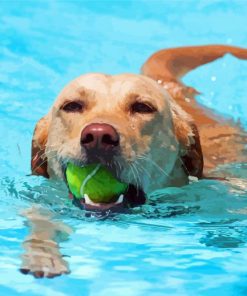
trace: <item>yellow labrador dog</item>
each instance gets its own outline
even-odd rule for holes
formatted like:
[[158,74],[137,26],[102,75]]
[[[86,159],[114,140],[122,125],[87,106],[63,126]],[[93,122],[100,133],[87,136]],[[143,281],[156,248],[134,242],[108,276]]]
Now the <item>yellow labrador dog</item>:
[[49,113],[42,118],[38,123],[35,130],[32,143],[32,172],[35,174],[63,179],[67,163],[72,162],[81,165],[98,162],[103,163],[121,180],[131,185],[132,191],[131,198],[135,198],[134,204],[143,202],[143,194],[151,192],[155,189],[170,186],[178,186],[186,184],[190,175],[199,178],[207,175],[208,171],[219,164],[246,160],[246,134],[238,127],[215,115],[210,111],[196,103],[194,97],[197,92],[192,88],[184,86],[179,79],[190,70],[229,53],[243,59],[247,59],[247,50],[235,47],[211,45],[207,46],[177,48],[159,51],[149,58],[142,68],[143,75],[127,74],[113,75],[97,74],[88,74],[80,76],[68,84],[58,96]]
[[[196,90],[183,84],[180,78],[189,71],[201,65],[212,61],[228,53],[242,59],[247,59],[247,50],[235,47],[218,45],[209,46],[187,47],[162,50],[152,55],[142,67],[142,75],[129,74],[109,75],[99,73],[82,75],[71,82],[61,91],[51,109],[36,125],[32,143],[32,160],[31,164],[33,174],[54,178],[64,179],[64,172],[69,161],[81,165],[92,163],[101,163],[108,167],[117,178],[129,184],[129,192],[126,196],[128,204],[137,205],[145,202],[145,195],[155,189],[171,186],[180,186],[188,183],[189,176],[200,178],[207,176],[210,170],[220,164],[247,160],[246,146],[247,135],[239,126],[235,125],[216,115],[211,111],[199,105],[195,100]],[[43,264],[36,264],[37,268],[29,266],[30,259],[27,255],[23,272],[30,272],[37,276],[45,276],[44,272],[39,273]],[[57,266],[63,266],[54,270],[54,262],[48,265],[48,275],[52,276],[67,272],[64,263],[58,262]],[[56,261],[60,261],[56,251]],[[53,272],[49,271],[53,265]],[[108,208],[115,205],[111,203]]]

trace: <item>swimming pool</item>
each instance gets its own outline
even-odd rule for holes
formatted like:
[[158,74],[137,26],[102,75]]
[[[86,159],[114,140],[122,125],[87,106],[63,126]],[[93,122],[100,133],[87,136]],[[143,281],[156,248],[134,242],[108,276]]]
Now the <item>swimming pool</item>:
[[[238,164],[221,167],[220,171],[237,174],[238,178],[231,183],[203,180],[181,188],[169,188],[155,192],[150,197],[150,204],[134,209],[131,214],[122,214],[103,220],[85,217],[79,210],[68,206],[66,188],[62,184],[29,175],[30,147],[33,128],[36,122],[47,110],[63,85],[80,74],[93,71],[110,73],[129,72],[138,73],[140,66],[151,53],[161,48],[197,44],[217,43],[232,44],[247,47],[246,20],[247,6],[244,1],[172,1],[125,1],[121,2],[67,1],[5,2],[1,1],[1,30],[0,117],[1,144],[0,151],[0,190],[1,196],[0,219],[0,295],[162,295],[247,295],[246,275],[247,207],[247,164]],[[61,250],[70,266],[71,274],[59,278],[38,280],[19,273],[20,256],[23,252],[22,242],[29,232],[21,212],[33,204],[39,204],[54,211],[56,221],[62,221],[74,229],[69,239],[61,242]],[[223,59],[196,70],[185,77],[186,83],[194,86],[203,93],[199,101],[236,120],[240,118],[243,125],[247,128],[245,87],[247,78],[247,63],[227,56]]]

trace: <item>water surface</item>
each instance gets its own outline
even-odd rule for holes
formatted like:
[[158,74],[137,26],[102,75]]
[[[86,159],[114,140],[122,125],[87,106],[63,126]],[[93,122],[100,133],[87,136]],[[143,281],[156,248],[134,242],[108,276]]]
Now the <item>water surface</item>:
[[[60,183],[29,175],[31,137],[35,123],[47,112],[56,96],[65,83],[82,73],[93,72],[119,73],[124,72],[138,73],[141,65],[151,53],[161,48],[197,44],[220,43],[247,46],[246,22],[247,8],[245,1],[149,1],[85,1],[81,2],[51,1],[1,1],[1,31],[0,120],[1,141],[0,150],[0,194],[1,198],[0,217],[0,295],[132,295],[241,295],[247,295],[246,279],[247,205],[247,164],[234,164],[218,168],[218,172],[224,172],[233,177],[229,182],[202,180],[181,188],[160,189],[150,195],[148,204],[134,210],[130,213],[112,216],[102,219],[98,217],[85,217],[84,213],[71,205],[67,197],[66,187]],[[38,280],[19,273],[20,256],[23,252],[22,243],[29,231],[21,212],[34,205],[40,205],[54,213],[54,220],[64,222],[74,230],[71,236],[61,243],[61,251],[71,268],[71,274],[59,278]],[[247,129],[246,102],[246,83],[247,63],[228,56],[211,64],[204,66],[186,76],[184,82],[195,87],[203,93],[198,99],[202,103],[240,122]]]

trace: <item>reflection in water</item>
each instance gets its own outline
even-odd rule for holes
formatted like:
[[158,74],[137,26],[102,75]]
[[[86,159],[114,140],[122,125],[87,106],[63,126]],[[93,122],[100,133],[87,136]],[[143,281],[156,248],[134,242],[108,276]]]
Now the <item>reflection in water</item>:
[[213,231],[212,230],[207,232],[205,236],[200,239],[200,242],[206,245],[207,246],[211,247],[213,246],[219,248],[235,248],[239,247],[244,246],[245,242],[245,241],[237,237],[239,235],[238,231],[230,231],[232,230],[222,231],[223,230]]
[[[21,266],[23,272],[31,272],[37,277],[48,276],[52,277],[60,273],[72,272],[62,278],[61,290],[67,295],[76,295],[78,289],[90,287],[90,291],[102,291],[102,295],[121,289],[128,293],[135,287],[141,295],[162,294],[165,288],[172,295],[196,284],[206,291],[232,285],[244,276],[245,271],[241,269],[241,263],[244,259],[247,237],[246,224],[246,214],[239,211],[247,206],[247,193],[243,186],[244,179],[239,187],[236,182],[225,182],[210,180],[195,182],[181,188],[167,188],[152,193],[149,197],[149,203],[141,207],[132,209],[128,214],[109,214],[103,217],[98,214],[85,212],[73,206],[67,196],[67,188],[62,183],[31,176],[23,178],[5,178],[0,180],[1,210],[1,218],[9,223],[0,222],[4,235],[3,246],[14,237],[19,237],[13,248],[17,250],[23,245],[22,263],[17,261],[12,269],[17,271]],[[25,230],[17,222],[18,213],[25,217]],[[8,257],[7,251],[3,247],[0,258],[6,261]],[[205,274],[214,274],[214,282],[210,281]],[[234,276],[228,278],[235,265],[236,270]],[[15,233],[8,234],[9,229],[17,229]],[[7,282],[6,277],[2,276],[0,283]],[[151,284],[155,282],[161,283],[160,288]],[[28,284],[28,292],[35,288]],[[70,287],[65,293],[62,287]],[[26,282],[33,277],[25,277]],[[26,230],[30,231],[25,239]],[[15,279],[15,285],[21,286]],[[21,274],[20,283],[24,280]],[[138,289],[141,281],[142,289]],[[14,214],[12,219],[9,213]],[[14,273],[17,279],[18,274]]]
[[23,246],[25,252],[22,256],[22,263],[21,272],[25,274],[33,274],[36,278],[45,277],[51,278],[63,274],[69,273],[69,268],[67,262],[64,260],[59,248],[59,242],[66,240],[71,233],[72,229],[60,221],[53,221],[51,212],[45,211],[43,208],[33,207],[26,210],[21,213],[26,217],[30,230],[30,234],[25,239]]

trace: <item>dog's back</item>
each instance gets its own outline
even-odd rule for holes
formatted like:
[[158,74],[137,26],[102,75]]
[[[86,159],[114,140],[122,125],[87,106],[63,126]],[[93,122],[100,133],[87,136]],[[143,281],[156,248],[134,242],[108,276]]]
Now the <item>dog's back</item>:
[[207,46],[201,46],[174,48],[158,51],[150,57],[142,67],[143,74],[154,79],[163,86],[183,109],[192,116],[199,131],[204,159],[204,173],[220,164],[236,162],[242,162],[247,160],[247,151],[246,147],[247,139],[247,133],[239,126],[217,115],[211,110],[202,106],[196,102],[195,97],[198,93],[194,88],[185,86],[180,79],[191,70],[199,66],[213,61],[229,53],[240,59],[247,59],[247,49],[229,46],[217,45],[209,45]]

